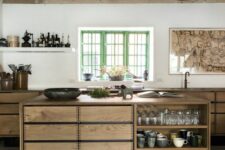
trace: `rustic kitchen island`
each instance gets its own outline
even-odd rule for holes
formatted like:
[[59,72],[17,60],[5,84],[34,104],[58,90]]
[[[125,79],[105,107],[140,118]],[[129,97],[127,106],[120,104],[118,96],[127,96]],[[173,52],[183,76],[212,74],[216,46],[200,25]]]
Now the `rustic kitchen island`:
[[[21,113],[21,150],[90,150],[88,149],[97,150],[146,150],[150,149],[155,150],[174,150],[210,150],[210,101],[197,97],[185,96],[181,98],[139,98],[134,96],[133,100],[124,100],[120,97],[115,97],[96,99],[90,97],[86,95],[82,95],[76,100],[49,100],[44,96],[42,95],[25,102],[21,103],[20,109]],[[177,132],[181,129],[186,129],[202,134],[202,145],[197,147],[185,146],[181,148],[176,148],[172,145],[168,147],[162,148],[155,147],[153,148],[141,148],[137,146],[137,130],[154,130],[167,135],[173,132]],[[199,125],[153,125],[149,124],[142,125],[138,124],[138,113],[144,106],[153,106],[158,109],[167,108],[172,110],[193,109],[199,109],[201,112]]]

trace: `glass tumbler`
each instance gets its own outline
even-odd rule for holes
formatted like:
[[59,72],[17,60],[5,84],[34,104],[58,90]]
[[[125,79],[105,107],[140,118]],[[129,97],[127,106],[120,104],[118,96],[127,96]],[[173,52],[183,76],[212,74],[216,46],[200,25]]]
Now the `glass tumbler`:
[[177,125],[184,125],[184,116],[183,111],[177,111]]
[[192,119],[191,114],[191,110],[186,110],[184,117],[184,119],[185,123],[184,121],[185,125],[191,125],[192,124],[192,120],[191,117]]
[[192,115],[191,119],[192,117],[192,124],[197,125],[201,124],[200,123],[200,111],[196,109],[197,110],[193,110]]

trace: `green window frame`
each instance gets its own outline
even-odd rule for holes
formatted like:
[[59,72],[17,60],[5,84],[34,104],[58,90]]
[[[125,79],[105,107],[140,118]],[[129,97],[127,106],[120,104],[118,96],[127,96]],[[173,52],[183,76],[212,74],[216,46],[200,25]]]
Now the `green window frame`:
[[131,73],[139,77],[143,77],[144,70],[149,70],[149,61],[150,35],[150,31],[111,31],[105,30],[107,31],[97,30],[81,30],[81,42],[80,46],[81,50],[81,81],[83,77],[82,74],[85,73],[91,73],[95,76],[100,79],[100,80],[104,78],[100,75],[100,68],[105,67],[109,68],[113,66],[127,66],[128,70],[132,69]]

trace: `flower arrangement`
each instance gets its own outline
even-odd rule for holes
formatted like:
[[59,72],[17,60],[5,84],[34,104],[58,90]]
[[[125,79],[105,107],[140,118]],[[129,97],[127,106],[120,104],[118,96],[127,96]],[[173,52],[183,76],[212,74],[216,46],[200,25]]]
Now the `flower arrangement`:
[[123,66],[113,66],[108,72],[106,68],[107,67],[102,67],[101,70],[101,74],[106,74],[104,73],[108,74],[109,77],[111,81],[122,81],[124,78],[125,73],[126,75],[127,69],[127,68]]

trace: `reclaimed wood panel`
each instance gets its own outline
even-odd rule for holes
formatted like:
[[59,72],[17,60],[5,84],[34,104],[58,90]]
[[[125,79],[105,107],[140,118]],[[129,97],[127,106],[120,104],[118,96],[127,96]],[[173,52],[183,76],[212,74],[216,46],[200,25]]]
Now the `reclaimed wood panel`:
[[93,143],[95,142],[87,143],[82,143],[84,142],[80,143],[80,150],[133,150],[133,143],[131,142],[105,142]]
[[41,106],[42,107],[35,106],[37,107],[24,107],[24,122],[77,122],[77,114],[78,112],[77,107],[73,106],[45,106],[47,107]]
[[80,116],[79,118],[81,122],[133,122],[133,107],[131,106],[84,106],[80,107]]
[[24,101],[35,97],[40,95],[40,93],[38,92],[32,92],[24,93],[26,92],[23,92],[19,93],[0,93],[0,103],[19,103]]
[[24,143],[24,150],[78,150],[78,143],[74,143],[76,142],[72,143]]
[[19,114],[19,104],[0,104],[0,114]]
[[225,92],[216,92],[216,101],[222,102],[220,101],[225,102]]
[[19,134],[19,115],[0,115],[0,136],[18,136]]
[[216,106],[216,112],[219,113],[225,113],[225,103],[217,103]]
[[215,101],[215,92],[179,92],[177,93],[181,93],[185,95],[190,95],[196,97],[198,97],[209,100],[210,101]]
[[77,125],[44,125],[39,124],[37,125],[24,125],[24,140],[44,140],[77,140],[78,130],[78,129]]
[[80,139],[81,140],[128,140],[133,139],[133,133],[132,131],[133,129],[131,124],[106,124],[98,125],[92,124],[90,125],[80,125],[79,129]]
[[216,134],[225,134],[225,114],[217,114],[216,117]]

